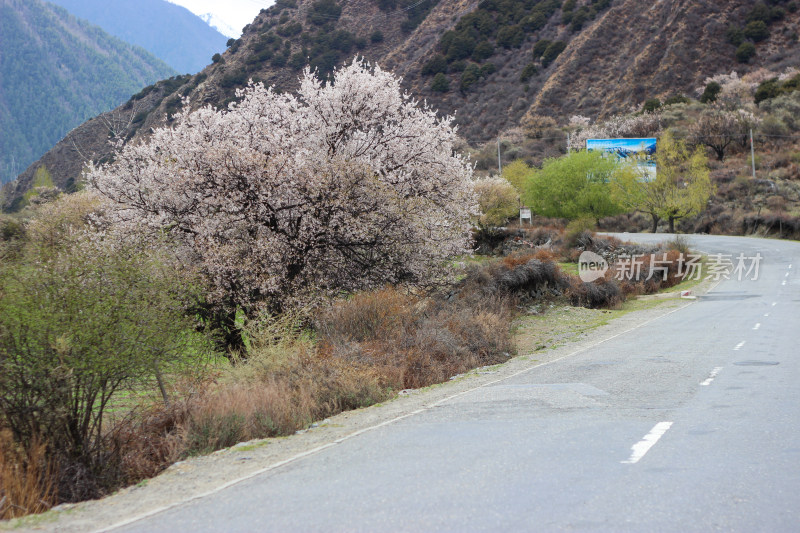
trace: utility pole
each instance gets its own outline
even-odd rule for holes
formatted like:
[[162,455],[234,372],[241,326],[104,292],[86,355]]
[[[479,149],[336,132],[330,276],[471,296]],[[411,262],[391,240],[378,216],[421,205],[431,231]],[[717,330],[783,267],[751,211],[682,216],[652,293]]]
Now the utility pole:
[[501,151],[500,140],[499,136],[497,139],[497,145],[498,165],[499,175],[503,175],[502,174]]
[[749,133],[750,133],[751,155],[752,175],[753,179],[756,179],[755,161],[754,156],[754,150],[753,135],[752,128],[750,128]]

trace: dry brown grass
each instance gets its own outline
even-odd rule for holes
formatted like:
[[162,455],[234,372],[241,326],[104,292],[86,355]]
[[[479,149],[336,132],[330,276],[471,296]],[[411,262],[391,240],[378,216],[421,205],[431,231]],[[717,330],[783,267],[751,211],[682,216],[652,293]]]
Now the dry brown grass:
[[24,450],[15,445],[9,435],[4,432],[0,437],[0,519],[10,519],[30,514],[43,512],[51,508],[56,502],[56,478],[53,466],[48,460],[45,444],[34,443],[29,450]]
[[390,387],[416,388],[444,381],[473,367],[505,361],[513,349],[510,334],[510,309],[490,298],[480,301],[471,300],[469,304],[437,298],[421,299],[401,293],[394,289],[384,290],[358,295],[350,300],[339,302],[317,320],[316,327],[323,350],[331,360],[340,360],[350,364],[361,364],[374,369],[383,377],[383,382]]

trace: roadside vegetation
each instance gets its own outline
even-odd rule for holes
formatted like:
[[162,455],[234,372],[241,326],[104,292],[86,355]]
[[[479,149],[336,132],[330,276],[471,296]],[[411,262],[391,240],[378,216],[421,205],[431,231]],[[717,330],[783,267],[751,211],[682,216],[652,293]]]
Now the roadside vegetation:
[[[577,115],[567,118],[525,115],[519,126],[501,135],[502,177],[515,186],[522,201],[533,210],[534,216],[560,219],[559,225],[583,217],[594,219],[598,229],[610,231],[658,231],[767,236],[800,239],[800,109],[800,72],[790,67],[781,73],[760,69],[741,77],[734,73],[709,77],[694,95],[670,95],[647,99],[640,109],[593,122],[590,118]],[[658,137],[658,180],[647,184],[628,169],[609,169],[601,161],[590,163],[591,155],[585,154],[586,140],[625,137]],[[496,175],[498,148],[496,141],[468,151],[476,162],[477,175]],[[593,166],[589,180],[581,165]],[[751,158],[750,132],[752,132],[755,161]]]
[[[506,175],[475,179],[471,162],[456,151],[458,140],[449,120],[403,96],[396,77],[358,61],[335,72],[335,83],[323,83],[306,71],[298,96],[279,94],[256,84],[241,92],[241,100],[223,112],[209,108],[178,114],[171,126],[156,130],[148,143],[123,147],[111,163],[91,169],[85,191],[59,196],[43,174],[22,212],[0,218],[0,518],[10,518],[47,509],[58,503],[95,498],[155,475],[175,461],[254,439],[289,435],[333,414],[385,401],[402,390],[440,383],[474,368],[501,363],[516,355],[515,320],[557,306],[617,310],[631,296],[658,292],[682,281],[681,242],[646,248],[592,233],[598,221],[630,208],[631,171],[595,154],[576,152],[536,169],[521,162],[510,166]],[[664,185],[677,205],[693,194],[695,180],[708,190],[706,162],[677,139],[665,155],[675,170]],[[614,268],[588,284],[575,275],[575,262],[587,250],[614,263],[616,257],[642,255],[641,268],[622,277]],[[538,218],[540,226],[514,226],[521,196],[551,216],[572,220]]]

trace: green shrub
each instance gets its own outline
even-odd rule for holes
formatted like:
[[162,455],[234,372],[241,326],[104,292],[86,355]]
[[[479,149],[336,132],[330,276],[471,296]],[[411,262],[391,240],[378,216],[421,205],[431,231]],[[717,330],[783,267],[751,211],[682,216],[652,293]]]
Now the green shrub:
[[526,82],[538,73],[538,69],[534,63],[528,63],[523,69],[520,76],[520,82]]
[[738,47],[743,42],[745,38],[744,31],[740,26],[732,25],[727,28],[726,34],[726,38],[728,42]]
[[338,20],[341,15],[342,9],[334,0],[316,0],[310,7],[307,17],[308,21],[316,25],[321,26],[329,22]]
[[480,70],[478,66],[474,64],[469,64],[462,73],[460,81],[460,90],[464,92],[468,91],[470,87],[479,81],[480,77]]
[[711,103],[717,100],[717,98],[722,89],[721,85],[719,83],[712,81],[707,84],[702,95],[701,94],[700,101],[702,103]]
[[545,69],[563,52],[567,45],[564,41],[555,41],[548,45],[542,56],[542,64]]
[[422,66],[421,73],[424,76],[435,75],[439,73],[447,73],[447,61],[444,56],[440,54],[436,54]]
[[100,495],[121,459],[107,446],[103,423],[110,401],[124,391],[154,387],[155,378],[189,367],[199,367],[210,352],[210,346],[195,330],[196,323],[184,311],[197,295],[189,276],[179,275],[163,254],[159,243],[140,244],[105,241],[83,225],[98,204],[91,197],[80,193],[41,208],[30,225],[24,249],[16,261],[0,265],[0,411],[0,424],[11,431],[14,441],[27,448],[37,441],[47,444],[48,454],[59,465],[59,495],[62,502]]
[[541,39],[534,45],[532,53],[534,61],[539,60],[550,45],[551,41],[545,39]]
[[473,183],[473,188],[477,197],[478,204],[482,213],[478,219],[479,226],[484,228],[505,226],[509,219],[519,216],[519,196],[514,187],[506,179],[499,177],[492,177],[479,180]]
[[497,71],[497,67],[493,62],[488,62],[480,67],[480,76],[485,78]]
[[742,63],[748,63],[752,57],[756,54],[756,50],[753,43],[747,42],[743,42],[737,49],[735,54],[738,61]]
[[651,113],[656,111],[660,109],[662,105],[661,101],[657,98],[653,98],[645,101],[643,105],[642,111],[647,113]]
[[431,89],[436,92],[448,92],[450,89],[449,79],[441,72],[436,74],[433,80],[431,85]]
[[690,99],[684,95],[676,95],[668,98],[664,101],[663,105],[666,106],[689,103]]
[[495,51],[494,46],[487,41],[481,41],[475,48],[472,54],[472,59],[477,62],[483,61],[494,55]]
[[497,40],[498,45],[507,49],[520,47],[525,37],[524,30],[518,25],[513,26],[505,26],[498,31]]
[[744,36],[755,42],[759,42],[765,40],[769,37],[769,31],[765,22],[759,20],[750,22],[744,27]]
[[766,4],[762,2],[757,2],[754,6],[749,12],[746,17],[746,21],[747,23],[758,21],[766,23],[770,21],[770,9]]

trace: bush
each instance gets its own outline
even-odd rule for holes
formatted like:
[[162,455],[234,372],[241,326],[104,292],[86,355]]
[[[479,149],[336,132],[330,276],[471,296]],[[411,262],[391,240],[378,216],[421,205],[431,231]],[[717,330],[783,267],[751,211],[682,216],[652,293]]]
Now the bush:
[[424,300],[390,289],[360,294],[347,301],[340,302],[316,320],[315,325],[323,355],[350,365],[367,365],[383,375],[385,382],[396,388],[420,387],[443,381],[454,375],[474,367],[506,361],[513,349],[510,335],[508,309],[501,301],[481,293],[475,298],[447,300],[437,298]]
[[642,111],[646,113],[651,113],[656,111],[660,109],[662,105],[661,101],[657,98],[653,98],[645,101],[643,105]]
[[711,103],[717,100],[717,98],[720,93],[722,89],[721,85],[719,83],[712,81],[707,84],[702,95],[701,94],[700,101],[702,103]]
[[332,21],[336,21],[341,16],[342,8],[333,0],[317,0],[311,4],[307,17],[308,21],[316,25],[321,26]]
[[678,104],[688,104],[690,101],[690,99],[684,95],[676,95],[668,98],[664,101],[663,106],[670,106]]
[[444,56],[440,54],[436,54],[429,60],[423,64],[421,71],[421,75],[425,76],[434,75],[440,73],[447,73],[447,61]]
[[743,42],[745,37],[743,29],[736,25],[732,25],[727,28],[726,34],[726,38],[728,42],[738,47]]
[[556,41],[548,45],[542,56],[542,64],[545,69],[563,52],[567,45],[564,41]]
[[489,58],[494,55],[495,51],[494,46],[487,41],[482,41],[474,48],[472,55],[472,59],[477,62],[481,62]]
[[619,306],[624,299],[624,295],[618,283],[614,280],[601,279],[594,282],[587,283],[574,278],[569,290],[569,297],[572,305],[581,306],[595,309],[598,308],[615,308]]
[[507,180],[497,177],[491,177],[475,181],[473,185],[478,200],[478,204],[482,213],[477,221],[480,227],[497,227],[505,225],[511,219],[519,215],[519,197],[515,189]]
[[520,47],[525,37],[524,32],[520,26],[515,25],[513,26],[504,26],[498,31],[497,38],[497,44],[507,49]]
[[445,51],[445,54],[448,62],[469,58],[472,54],[476,46],[476,43],[474,39],[468,35],[460,34],[454,34]]
[[744,63],[748,63],[752,57],[756,54],[756,50],[754,45],[749,42],[744,42],[737,48],[736,53],[736,57],[739,62]]
[[450,89],[449,79],[441,72],[437,73],[432,82],[431,86],[431,90],[438,92],[448,92]]
[[769,36],[769,31],[765,22],[759,20],[750,22],[744,27],[744,36],[755,42],[760,42],[767,39]]
[[594,219],[587,217],[582,217],[577,219],[570,221],[565,228],[565,245],[569,248],[573,248],[577,247],[586,234],[590,234],[596,228],[596,222]]
[[30,226],[24,250],[16,261],[0,266],[0,363],[0,425],[10,430],[16,444],[29,451],[36,442],[44,443],[59,472],[58,491],[60,500],[69,501],[97,496],[113,483],[114,469],[120,459],[107,445],[103,422],[108,403],[123,391],[150,385],[163,374],[177,371],[186,366],[199,366],[211,350],[205,339],[194,331],[196,324],[184,312],[196,296],[190,278],[177,275],[162,253],[157,240],[146,246],[106,241],[83,226],[98,205],[90,196],[78,194],[42,208]]
[[534,62],[535,61],[541,59],[544,53],[550,45],[551,41],[544,39],[538,41],[534,46],[532,52]]
[[460,83],[460,90],[463,92],[469,91],[470,87],[479,81],[481,76],[479,67],[477,65],[470,63],[472,64],[467,65],[463,72],[461,76]]
[[528,63],[523,69],[520,75],[520,81],[524,83],[534,76],[538,73],[538,69],[534,63]]
[[370,36],[370,41],[373,43],[378,43],[383,42],[384,38],[384,37],[383,33],[379,30],[375,30]]

